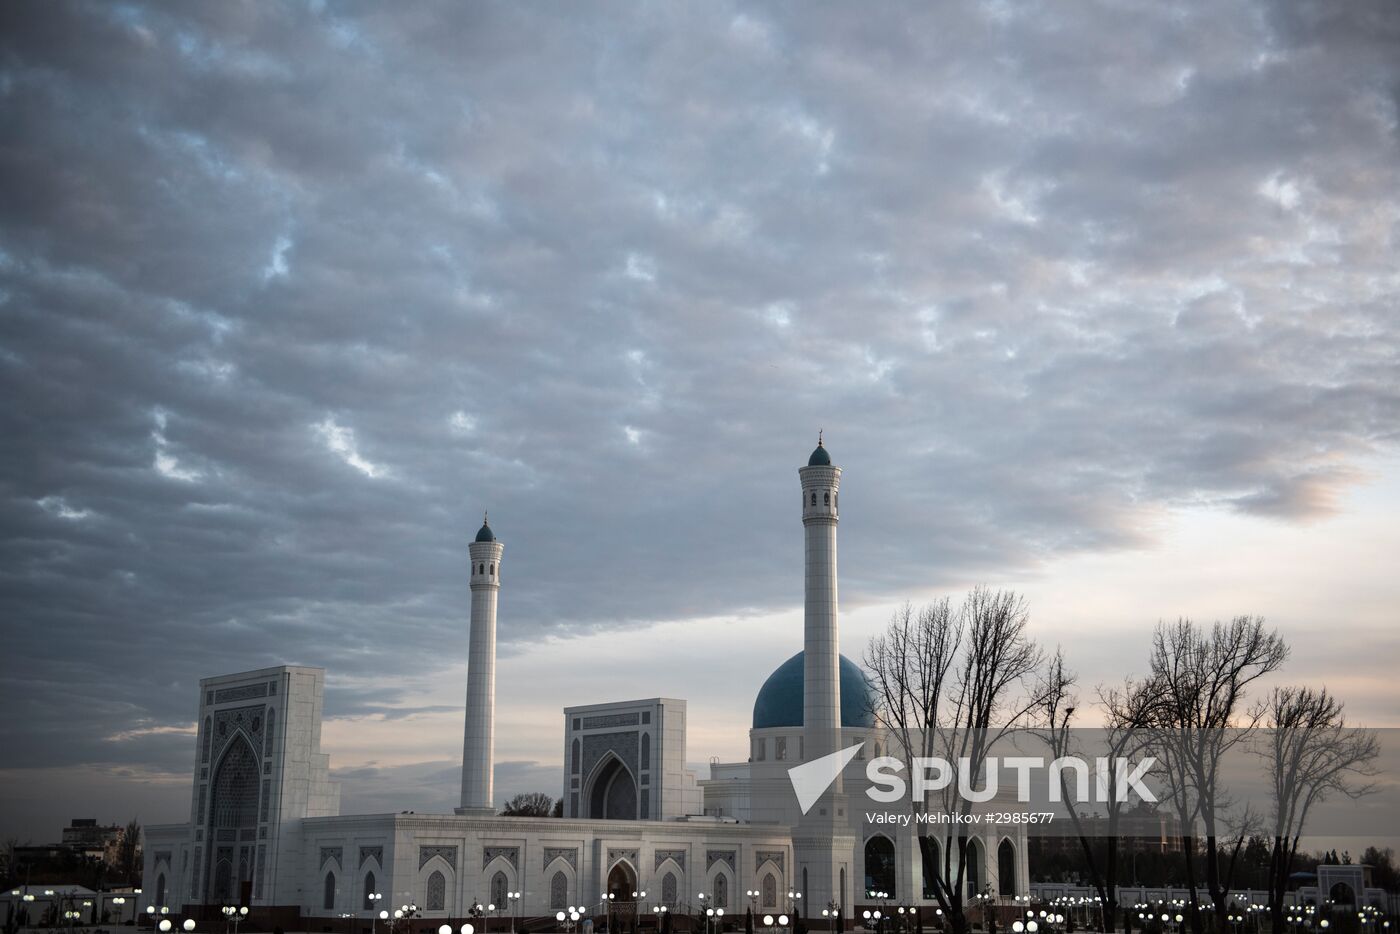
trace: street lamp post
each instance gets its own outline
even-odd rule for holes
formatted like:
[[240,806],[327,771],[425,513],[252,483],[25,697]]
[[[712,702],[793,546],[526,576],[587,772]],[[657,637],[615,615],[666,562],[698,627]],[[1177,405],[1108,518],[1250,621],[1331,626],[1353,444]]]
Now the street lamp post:
[[822,911],[823,918],[829,919],[831,924],[835,925],[837,930],[841,930],[844,926],[842,919],[842,906],[834,899],[827,903],[826,907]]
[[796,918],[801,916],[801,906],[802,892],[790,891],[787,893],[788,899],[788,906],[789,914]]
[[372,928],[372,934],[375,932],[380,912],[377,911],[379,903],[384,896],[380,893],[368,893],[365,898],[369,903],[369,909],[371,914]]
[[515,927],[516,907],[521,897],[522,893],[518,891],[512,892],[507,891],[507,900],[509,908],[510,929],[513,934]]

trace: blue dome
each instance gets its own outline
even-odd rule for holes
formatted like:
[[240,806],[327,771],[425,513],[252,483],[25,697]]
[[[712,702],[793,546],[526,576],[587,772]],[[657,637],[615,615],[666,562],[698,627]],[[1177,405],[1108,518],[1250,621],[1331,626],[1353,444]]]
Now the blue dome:
[[[761,688],[755,701],[752,724],[755,729],[778,727],[802,727],[804,719],[804,652],[800,652],[787,660],[770,675]],[[856,664],[843,655],[839,661],[842,727],[869,728],[873,726],[872,706],[873,692],[864,674]]]
[[475,537],[475,542],[493,542],[496,540],[493,532],[487,523],[484,521],[482,526]]
[[808,466],[831,466],[831,461],[829,454],[820,441],[818,445],[809,458]]

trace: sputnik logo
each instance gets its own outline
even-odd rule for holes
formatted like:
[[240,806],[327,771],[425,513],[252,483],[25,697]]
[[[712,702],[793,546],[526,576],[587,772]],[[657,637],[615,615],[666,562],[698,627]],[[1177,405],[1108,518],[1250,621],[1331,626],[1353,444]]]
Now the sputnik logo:
[[862,742],[790,769],[788,773],[803,815],[807,813],[834,782],[850,762],[864,746]]

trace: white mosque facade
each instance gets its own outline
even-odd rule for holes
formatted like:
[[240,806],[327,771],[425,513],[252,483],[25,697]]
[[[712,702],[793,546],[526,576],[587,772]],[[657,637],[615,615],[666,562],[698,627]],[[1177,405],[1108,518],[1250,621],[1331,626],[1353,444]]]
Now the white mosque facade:
[[[494,932],[528,921],[551,927],[556,911],[581,905],[589,916],[652,926],[662,905],[679,917],[704,906],[722,908],[741,926],[743,911],[801,913],[810,927],[823,928],[822,909],[835,901],[847,921],[875,903],[868,892],[884,891],[889,905],[934,906],[933,894],[924,892],[915,830],[866,824],[865,760],[890,746],[871,714],[870,689],[859,667],[839,653],[836,535],[841,472],[820,443],[800,472],[805,546],[805,606],[802,650],[777,668],[756,695],[747,762],[715,763],[704,781],[686,766],[686,702],[662,697],[565,708],[561,818],[499,817],[492,806],[496,622],[504,546],[485,523],[470,546],[472,595],[460,807],[453,814],[339,814],[339,791],[320,746],[324,671],[288,665],[201,680],[189,823],[146,827],[143,901],[172,912],[217,919],[223,906],[247,906],[260,926],[313,931],[371,931],[377,913],[406,903],[418,906],[410,934],[469,919],[474,905],[494,906]],[[1012,896],[1028,892],[1025,825],[976,829],[967,872],[968,891]],[[859,742],[864,745],[839,778],[804,816],[786,770]]]

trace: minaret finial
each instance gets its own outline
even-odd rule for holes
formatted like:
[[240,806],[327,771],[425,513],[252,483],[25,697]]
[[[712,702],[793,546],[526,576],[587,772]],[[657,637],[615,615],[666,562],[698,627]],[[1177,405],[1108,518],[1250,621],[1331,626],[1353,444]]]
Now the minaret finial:
[[483,517],[483,525],[489,525],[489,511],[484,510]]
[[822,441],[823,429],[819,429],[819,447],[823,446],[823,439]]

